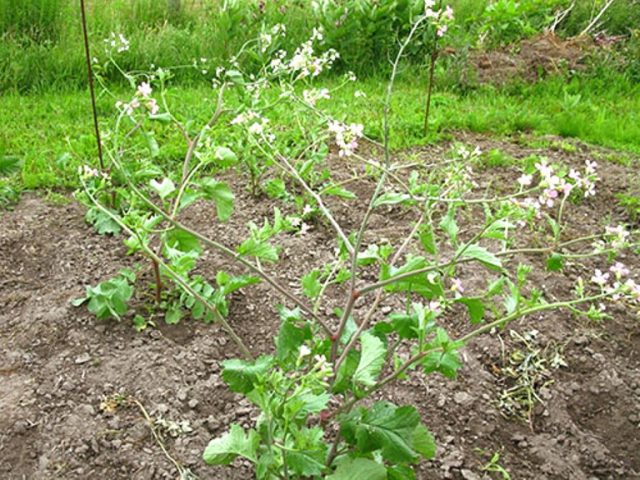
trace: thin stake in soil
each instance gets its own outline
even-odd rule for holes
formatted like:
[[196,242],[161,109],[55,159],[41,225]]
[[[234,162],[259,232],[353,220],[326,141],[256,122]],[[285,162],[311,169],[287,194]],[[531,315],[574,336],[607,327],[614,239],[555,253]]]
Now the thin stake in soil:
[[86,63],[87,64],[88,80],[92,106],[93,120],[97,145],[99,162],[101,171],[105,171],[105,168],[102,149],[98,119],[95,93],[91,61],[87,27],[85,3],[84,0],[80,0],[81,19],[83,31],[84,46]]

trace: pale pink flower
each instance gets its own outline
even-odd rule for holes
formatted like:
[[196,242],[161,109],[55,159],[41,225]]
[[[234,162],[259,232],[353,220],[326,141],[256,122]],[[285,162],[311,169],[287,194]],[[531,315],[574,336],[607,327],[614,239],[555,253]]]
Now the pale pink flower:
[[455,294],[460,294],[464,293],[465,289],[463,285],[461,280],[457,278],[453,278],[451,281],[451,290],[455,292],[457,293]]
[[436,301],[431,301],[428,307],[430,311],[437,315],[439,315],[441,312],[441,306],[440,302]]
[[617,278],[621,278],[623,276],[627,276],[631,273],[630,272],[626,267],[625,265],[620,262],[616,262],[613,266],[610,267],[610,272],[612,272]]
[[438,28],[436,33],[439,38],[440,36],[440,38],[444,36],[448,29],[448,27],[445,23],[445,25],[440,25]]
[[524,174],[517,179],[518,183],[523,187],[531,185],[533,180],[533,176],[528,174]]
[[604,273],[600,270],[596,268],[594,276],[591,277],[591,281],[596,284],[602,286],[603,286],[607,283],[609,279],[609,275],[608,273]]

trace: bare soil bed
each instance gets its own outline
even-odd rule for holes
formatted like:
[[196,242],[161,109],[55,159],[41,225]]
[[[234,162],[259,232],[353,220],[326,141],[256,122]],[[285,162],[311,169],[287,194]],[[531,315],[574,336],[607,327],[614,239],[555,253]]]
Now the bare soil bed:
[[[69,302],[83,294],[85,285],[98,283],[132,261],[119,238],[99,237],[83,220],[83,208],[75,203],[57,207],[31,194],[0,218],[0,479],[176,479],[176,468],[164,455],[140,409],[141,404],[153,419],[163,418],[166,426],[188,424],[190,431],[172,437],[165,428],[157,427],[168,454],[203,479],[252,479],[251,469],[240,461],[227,468],[208,468],[200,458],[209,439],[224,432],[233,421],[249,426],[257,414],[250,404],[228,390],[220,378],[220,360],[239,356],[235,347],[218,327],[185,320],[173,327],[161,323],[138,334],[128,320],[121,322],[97,322],[85,308],[73,308]],[[505,329],[472,342],[464,349],[465,364],[456,382],[437,376],[417,377],[390,386],[380,395],[393,401],[417,405],[439,445],[436,458],[419,466],[418,479],[499,479],[501,474],[482,470],[495,451],[500,453],[499,463],[516,479],[640,479],[640,321],[632,309],[609,306],[612,319],[597,324],[563,312],[527,317]],[[566,365],[547,369],[538,404],[526,419],[506,416],[498,404],[502,391],[511,386],[505,373],[513,351],[523,346],[511,332],[523,335],[535,330],[535,344],[544,352],[556,352]],[[633,170],[602,159],[597,197],[568,209],[568,220],[575,235],[601,229],[603,225],[630,221],[616,206],[615,194],[624,190],[635,174]],[[229,321],[255,352],[270,351],[279,322],[273,307],[281,300],[265,285],[246,288],[234,298]],[[272,216],[273,201],[252,198],[241,179],[235,179],[236,213],[228,224],[218,225],[212,205],[200,204],[186,211],[184,221],[233,246],[244,236],[246,222]],[[281,243],[285,248],[273,272],[294,290],[300,275],[330,258],[333,236],[327,226],[319,222],[303,235],[284,236]],[[549,299],[569,297],[578,275],[588,278],[599,264],[590,264],[584,269],[569,265],[561,274],[544,271],[544,258],[533,256],[521,259],[535,266],[535,280]],[[548,150],[464,135],[459,139],[486,150],[497,147],[519,159],[535,153],[572,165],[581,165],[596,153],[579,144],[576,151]],[[391,208],[373,215],[371,237],[396,239],[411,229],[412,216]],[[348,230],[357,225],[373,183],[363,180],[348,186],[360,196],[358,201],[333,200],[330,205]],[[511,188],[518,174],[512,166],[478,171],[479,190]],[[239,271],[211,251],[204,256],[200,272],[210,277],[220,268]],[[455,336],[469,331],[469,324],[453,314],[444,319],[446,328]],[[442,157],[446,144],[411,152],[431,163]],[[639,257],[630,255],[622,259],[634,273],[640,272]],[[342,292],[336,287],[328,296],[338,307]],[[144,298],[136,299],[143,314]]]

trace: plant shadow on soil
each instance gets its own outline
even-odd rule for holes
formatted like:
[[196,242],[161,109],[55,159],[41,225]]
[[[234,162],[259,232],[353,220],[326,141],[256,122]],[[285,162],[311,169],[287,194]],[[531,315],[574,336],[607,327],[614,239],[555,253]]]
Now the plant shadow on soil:
[[[139,408],[128,399],[136,399],[155,417],[175,426],[187,420],[192,431],[174,437],[165,432],[164,441],[169,453],[203,479],[252,479],[250,465],[238,459],[231,467],[206,467],[200,458],[209,439],[224,432],[233,421],[249,428],[258,414],[247,401],[229,391],[220,378],[219,361],[239,356],[235,347],[218,327],[185,320],[175,327],[162,324],[137,334],[130,321],[98,323],[84,308],[73,308],[69,301],[82,295],[85,285],[98,283],[132,262],[119,238],[98,237],[83,219],[83,208],[77,204],[53,205],[27,194],[14,210],[0,217],[0,477],[7,479],[174,479],[177,472],[155,441]],[[614,318],[597,324],[574,318],[566,311],[534,315],[509,325],[507,330],[537,330],[540,344],[561,343],[567,367],[552,371],[553,383],[546,387],[530,423],[503,416],[496,405],[502,387],[493,367],[514,344],[506,330],[472,341],[463,351],[464,364],[457,381],[417,374],[384,390],[379,396],[398,403],[415,405],[438,441],[438,456],[416,468],[418,479],[462,478],[467,480],[495,478],[481,468],[490,459],[477,451],[501,452],[500,462],[515,479],[572,479],[637,478],[640,473],[640,323],[632,310],[614,305],[607,310]],[[270,351],[279,326],[274,307],[281,300],[263,284],[235,294],[229,320],[254,352]],[[568,209],[568,222],[576,236],[602,228],[605,222],[628,222],[623,211],[615,208],[615,194],[622,192],[634,173],[629,168],[602,161],[598,196]],[[241,178],[229,177],[237,197],[236,213],[227,224],[216,224],[213,205],[202,204],[185,212],[184,222],[233,246],[244,237],[246,221],[272,217],[274,202],[250,197]],[[296,291],[298,278],[311,268],[323,265],[331,257],[333,234],[319,221],[303,236],[283,236],[281,259],[271,272]],[[497,147],[518,160],[535,153],[574,167],[593,157],[593,151],[579,144],[573,152],[537,148],[462,134],[457,139],[488,151]],[[571,264],[561,273],[546,273],[543,258],[533,256],[520,259],[535,266],[532,281],[542,288],[547,299],[568,297],[578,276],[587,277],[602,263],[588,263],[585,269]],[[396,208],[373,214],[369,241],[384,237],[395,241],[410,230],[413,217]],[[354,229],[374,184],[368,179],[349,186],[358,194],[358,201],[332,200],[329,204],[346,229]],[[511,188],[518,174],[512,166],[502,166],[478,172],[478,193],[489,187]],[[214,252],[206,252],[198,269],[209,278],[219,269],[241,272]],[[442,321],[453,337],[469,331],[468,320],[454,312]],[[447,146],[439,145],[412,152],[430,161],[442,158]],[[339,286],[329,290],[325,314],[329,315],[344,293]],[[639,258],[630,255],[620,259],[634,271],[640,271]],[[471,269],[462,280],[471,285],[486,273]],[[382,310],[402,307],[390,300]]]

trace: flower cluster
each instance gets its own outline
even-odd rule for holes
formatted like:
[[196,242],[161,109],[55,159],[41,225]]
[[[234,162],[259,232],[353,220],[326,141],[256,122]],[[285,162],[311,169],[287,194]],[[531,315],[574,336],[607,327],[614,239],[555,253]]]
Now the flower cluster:
[[621,262],[617,262],[610,267],[608,272],[604,272],[599,269],[595,269],[594,274],[591,278],[591,282],[599,286],[605,293],[610,294],[614,300],[619,300],[624,294],[631,300],[640,303],[640,284],[636,283],[633,279],[629,277],[631,273],[629,269]]
[[148,82],[142,82],[137,88],[134,98],[128,103],[124,103],[120,101],[116,102],[116,108],[123,111],[128,115],[132,115],[135,111],[141,107],[144,107],[150,114],[154,115],[158,113],[159,109],[157,102],[154,98],[151,98],[152,88]]
[[[537,198],[527,198],[520,202],[516,201],[518,205],[529,208],[533,208],[539,217],[542,207],[552,208],[557,200],[561,198],[566,197],[576,188],[583,190],[585,198],[595,195],[595,182],[599,179],[596,172],[597,164],[587,160],[584,172],[582,173],[572,168],[566,178],[557,174],[556,173],[553,166],[549,164],[547,159],[543,158],[535,164],[535,168],[540,177],[539,187],[543,190]],[[517,180],[522,188],[529,187],[533,184],[534,174],[524,174]]]
[[349,156],[354,153],[358,146],[358,140],[363,137],[363,125],[352,123],[348,125],[335,121],[329,121],[329,131],[335,135],[335,141],[339,149],[339,156]]
[[330,99],[330,95],[329,90],[325,88],[320,89],[304,90],[303,93],[303,97],[304,101],[312,106],[315,106],[318,100],[323,99]]
[[125,38],[123,34],[118,34],[111,32],[108,38],[103,40],[108,50],[112,52],[115,51],[118,53],[121,53],[129,50],[130,46],[129,41]]
[[443,9],[434,9],[436,2],[435,0],[425,0],[425,17],[432,19],[434,25],[436,29],[436,33],[437,37],[442,38],[448,30],[448,26],[453,20],[454,16],[453,9],[448,5]]
[[90,177],[108,179],[109,175],[105,172],[92,168],[87,165],[82,166],[78,167],[78,175],[85,177]]
[[314,29],[311,38],[296,49],[290,60],[286,60],[286,52],[281,50],[276,53],[270,64],[270,67],[274,75],[283,74],[296,74],[298,79],[309,77],[316,77],[321,74],[324,70],[330,69],[339,56],[338,52],[334,49],[330,49],[319,55],[314,52],[314,43],[323,41],[323,36],[322,31],[318,29]]
[[262,32],[259,37],[259,42],[262,53],[265,53],[269,47],[273,44],[274,37],[283,36],[283,38],[286,34],[286,26],[283,24],[276,24],[268,31]]
[[275,140],[275,136],[270,133],[266,133],[267,128],[269,123],[268,119],[251,110],[239,114],[229,123],[232,125],[247,125],[248,132],[253,135],[263,135],[268,141],[272,142]]
[[193,60],[193,66],[195,69],[200,71],[203,75],[207,75],[209,73],[208,60],[206,57],[201,57],[201,58]]

